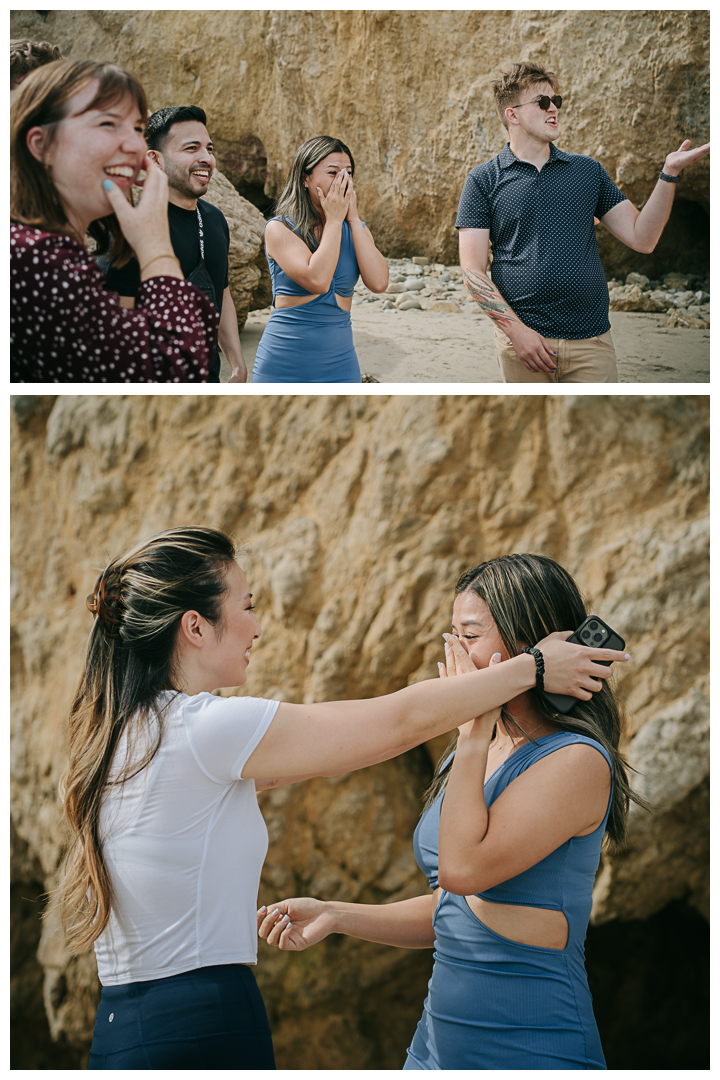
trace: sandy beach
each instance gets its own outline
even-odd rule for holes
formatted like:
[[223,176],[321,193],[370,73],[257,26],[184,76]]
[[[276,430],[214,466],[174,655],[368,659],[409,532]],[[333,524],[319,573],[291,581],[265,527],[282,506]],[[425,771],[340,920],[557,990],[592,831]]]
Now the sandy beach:
[[[439,313],[417,310],[381,311],[379,303],[362,303],[353,304],[352,315],[354,338],[362,372],[382,383],[467,383],[496,383],[500,381],[493,340],[493,328],[486,316],[475,312]],[[702,383],[709,382],[710,330],[666,327],[667,315],[635,312],[610,312],[610,319],[618,361],[619,381],[625,383]],[[270,315],[270,309],[251,313],[241,336],[243,350],[250,372],[260,337]],[[230,375],[224,357],[220,381],[226,382]]]

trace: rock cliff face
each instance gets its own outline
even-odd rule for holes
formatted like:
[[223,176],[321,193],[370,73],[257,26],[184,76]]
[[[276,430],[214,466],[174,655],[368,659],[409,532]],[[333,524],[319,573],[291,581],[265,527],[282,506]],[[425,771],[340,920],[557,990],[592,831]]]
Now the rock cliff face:
[[[67,55],[111,59],[136,71],[146,86],[153,109],[173,103],[196,103],[208,110],[220,165],[243,195],[263,208],[280,190],[297,147],[313,134],[331,133],[345,140],[356,157],[360,209],[387,256],[422,255],[447,264],[458,263],[454,217],[465,176],[472,166],[497,154],[506,140],[493,105],[490,84],[497,71],[522,58],[538,61],[557,73],[565,100],[560,148],[598,158],[628,197],[641,205],[652,191],[665,156],[687,137],[696,145],[709,139],[709,12],[696,11],[287,11],[94,11],[13,12],[12,36],[32,36],[57,42]],[[640,270],[654,279],[667,270],[702,272],[709,263],[709,166],[707,160],[685,171],[666,236],[651,257],[631,253],[600,227],[597,234],[608,274]]]
[[[707,913],[708,704],[707,397],[198,397],[63,397],[15,397],[13,427],[12,801],[19,896],[35,895],[52,884],[64,841],[55,793],[63,762],[63,729],[90,625],[84,600],[107,556],[173,523],[206,523],[237,533],[248,545],[247,567],[264,632],[254,652],[248,693],[298,702],[378,695],[435,675],[457,573],[483,559],[516,550],[551,554],[574,573],[595,608],[625,635],[634,661],[616,674],[629,711],[627,749],[640,788],[659,808],[653,817],[633,813],[628,852],[603,859],[594,910],[597,921],[645,919],[677,899]],[[424,892],[426,885],[412,858],[411,837],[437,745],[356,774],[315,781],[260,795],[271,841],[259,898],[266,903],[290,893],[378,903]],[[421,1008],[431,957],[333,937],[300,957],[261,948],[258,976],[270,1010],[280,1068],[398,1068]],[[51,1033],[66,1046],[86,1051],[98,992],[92,955],[70,960],[50,919],[37,952]],[[40,983],[31,928],[20,951],[28,974],[17,995]],[[36,916],[17,900],[29,925]]]
[[264,248],[264,219],[259,211],[238,193],[231,183],[218,169],[211,178],[205,198],[220,209],[227,220],[230,236],[230,245],[228,261],[229,288],[235,305],[239,328],[243,328],[250,310],[261,310],[272,302],[272,291],[269,270]]

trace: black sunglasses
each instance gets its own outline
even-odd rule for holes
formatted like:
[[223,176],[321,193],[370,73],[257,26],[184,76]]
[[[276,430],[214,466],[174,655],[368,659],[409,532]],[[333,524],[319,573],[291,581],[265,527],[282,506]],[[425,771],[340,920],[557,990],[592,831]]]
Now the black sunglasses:
[[524,107],[524,105],[531,104],[538,104],[543,111],[548,111],[551,103],[553,103],[558,110],[562,105],[563,98],[559,95],[551,97],[543,95],[535,100],[521,105],[511,106],[514,108]]

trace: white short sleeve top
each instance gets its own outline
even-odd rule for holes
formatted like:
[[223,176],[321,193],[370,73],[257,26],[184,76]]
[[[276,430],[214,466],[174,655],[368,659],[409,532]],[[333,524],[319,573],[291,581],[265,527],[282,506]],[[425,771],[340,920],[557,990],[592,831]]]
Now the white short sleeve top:
[[[222,698],[205,693],[167,695],[162,745],[150,764],[125,783],[109,789],[101,806],[100,833],[113,889],[110,923],[94,944],[101,984],[114,985],[169,976],[200,967],[220,964],[257,962],[256,906],[260,875],[267,848],[267,831],[257,803],[254,779],[241,779],[242,768],[268,729],[279,702],[247,697]],[[113,772],[124,766],[128,741],[124,735],[115,755]],[[144,743],[130,754],[137,760],[146,752]]]

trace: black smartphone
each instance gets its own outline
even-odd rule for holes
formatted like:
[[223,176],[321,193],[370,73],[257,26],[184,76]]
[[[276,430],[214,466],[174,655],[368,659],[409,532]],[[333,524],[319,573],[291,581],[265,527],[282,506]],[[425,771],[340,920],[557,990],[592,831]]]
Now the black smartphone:
[[[567,639],[569,642],[593,647],[614,649],[620,651],[625,649],[625,640],[599,617],[593,615],[587,617],[574,633]],[[542,691],[543,697],[559,712],[564,714],[569,712],[579,699],[569,695],[559,695]],[[609,667],[612,661],[597,661]]]

